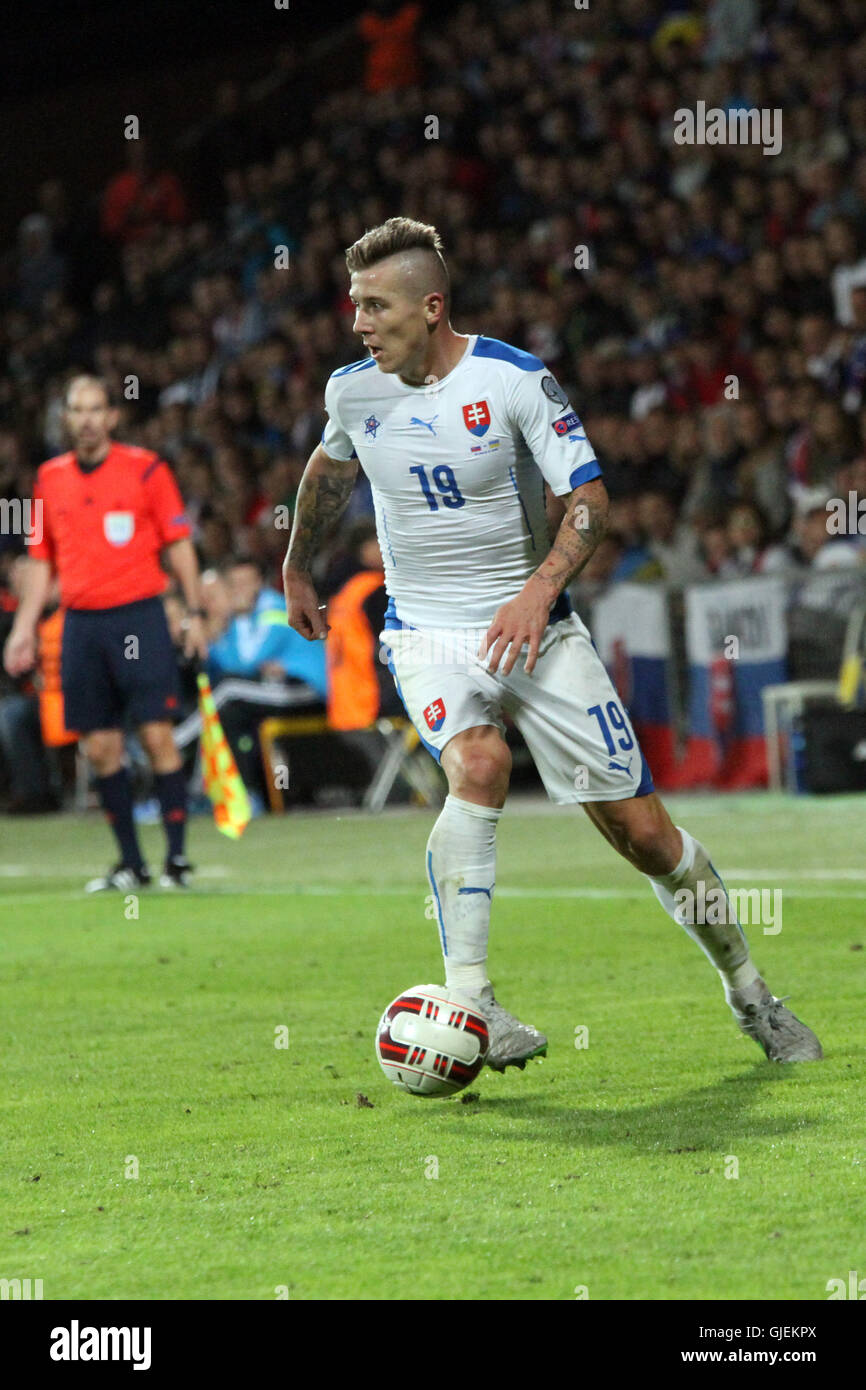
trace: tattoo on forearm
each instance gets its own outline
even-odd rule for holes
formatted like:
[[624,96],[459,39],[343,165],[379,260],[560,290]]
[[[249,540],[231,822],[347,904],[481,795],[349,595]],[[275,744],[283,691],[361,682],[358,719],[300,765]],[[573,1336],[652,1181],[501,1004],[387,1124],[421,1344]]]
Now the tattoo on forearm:
[[596,487],[588,483],[573,495],[549,553],[536,572],[540,577],[553,584],[561,591],[574,579],[588,561],[605,533],[607,522],[608,498],[603,483]]
[[328,474],[307,472],[302,479],[297,496],[293,526],[286,558],[286,564],[301,571],[308,571],[329,527],[340,517],[354,489],[355,477],[353,473]]

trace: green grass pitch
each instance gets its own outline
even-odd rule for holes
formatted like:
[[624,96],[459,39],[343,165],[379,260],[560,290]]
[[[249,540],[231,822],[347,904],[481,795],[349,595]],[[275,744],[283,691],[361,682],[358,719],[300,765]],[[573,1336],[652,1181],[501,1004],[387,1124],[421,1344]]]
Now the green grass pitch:
[[[373,1033],[382,1007],[405,986],[443,977],[434,921],[427,919],[423,853],[433,815],[410,810],[374,818],[325,814],[256,820],[238,844],[222,839],[207,819],[191,823],[191,855],[202,871],[191,894],[142,893],[137,921],[123,897],[84,898],[81,882],[109,862],[108,835],[98,818],[0,822],[0,1046],[4,1063],[0,1131],[0,1278],[42,1279],[45,1299],[575,1299],[825,1299],[830,1278],[866,1277],[866,1145],[863,1124],[866,863],[863,798],[795,799],[756,796],[671,798],[672,813],[707,845],[729,885],[782,888],[783,930],[748,929],[754,957],[773,988],[820,1034],[827,1055],[823,1063],[774,1067],[733,1025],[716,975],[699,950],[662,912],[644,881],[608,848],[579,811],[513,801],[501,822],[490,962],[499,1000],[550,1035],[549,1056],[501,1076],[483,1070],[470,1103],[410,1098],[387,1083],[373,1055]],[[161,830],[144,830],[150,862],[160,861]]]

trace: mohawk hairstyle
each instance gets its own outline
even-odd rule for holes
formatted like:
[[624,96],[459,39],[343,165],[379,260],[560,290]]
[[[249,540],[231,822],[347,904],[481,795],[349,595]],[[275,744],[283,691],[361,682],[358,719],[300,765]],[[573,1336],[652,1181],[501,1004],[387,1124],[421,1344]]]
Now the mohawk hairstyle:
[[450,298],[450,278],[443,254],[443,244],[440,234],[434,226],[405,217],[392,217],[382,224],[369,230],[344,252],[349,273],[366,269],[390,257],[404,252],[423,251],[433,256],[437,262],[441,289],[447,302]]

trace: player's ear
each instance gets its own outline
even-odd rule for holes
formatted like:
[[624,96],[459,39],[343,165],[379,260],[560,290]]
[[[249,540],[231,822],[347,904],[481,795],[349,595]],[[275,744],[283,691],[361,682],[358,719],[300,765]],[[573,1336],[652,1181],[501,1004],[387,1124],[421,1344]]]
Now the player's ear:
[[120,420],[120,410],[116,407],[110,407],[107,416],[107,425],[109,433],[114,433]]
[[444,312],[445,302],[441,292],[430,292],[424,298],[424,309],[428,330],[432,332],[441,320]]

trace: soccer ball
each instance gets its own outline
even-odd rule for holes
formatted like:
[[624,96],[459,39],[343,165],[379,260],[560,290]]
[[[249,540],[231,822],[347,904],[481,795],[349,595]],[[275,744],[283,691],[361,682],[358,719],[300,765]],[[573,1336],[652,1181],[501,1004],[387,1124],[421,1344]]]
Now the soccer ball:
[[384,1011],[376,1032],[376,1054],[385,1075],[399,1088],[420,1096],[446,1096],[460,1091],[475,1078],[483,1067],[489,1046],[488,1028],[484,1016],[467,997],[456,991],[433,985],[419,985],[403,991]]

